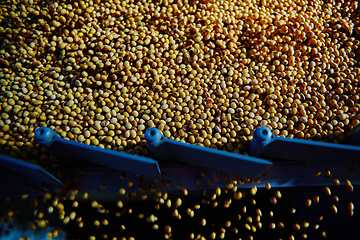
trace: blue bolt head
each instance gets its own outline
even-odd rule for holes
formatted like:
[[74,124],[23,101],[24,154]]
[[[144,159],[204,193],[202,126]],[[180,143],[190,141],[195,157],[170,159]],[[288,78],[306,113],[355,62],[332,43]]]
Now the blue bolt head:
[[255,130],[254,135],[253,137],[259,142],[265,142],[270,141],[272,137],[272,133],[270,129],[267,127],[260,127]]
[[165,138],[161,132],[156,128],[150,128],[146,130],[145,135],[145,139],[149,147],[154,147],[158,146],[163,139],[165,139]]
[[58,137],[58,136],[55,132],[55,131],[50,128],[46,127],[41,127],[35,130],[35,135],[34,137],[36,141],[37,142],[42,145],[49,146],[50,146],[54,139]]

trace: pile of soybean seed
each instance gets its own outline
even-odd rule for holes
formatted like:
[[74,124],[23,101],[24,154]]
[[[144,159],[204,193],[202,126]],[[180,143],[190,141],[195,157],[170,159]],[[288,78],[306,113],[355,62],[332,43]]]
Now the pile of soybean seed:
[[359,123],[359,65],[357,59],[360,15],[357,1],[234,1],[73,1],[24,1],[4,1],[1,6],[0,27],[1,128],[0,137],[2,151],[11,155],[25,158],[37,149],[33,140],[35,128],[42,126],[53,127],[61,137],[106,148],[149,156],[145,146],[144,131],[150,127],[157,127],[169,138],[181,141],[229,151],[242,152],[250,141],[254,130],[260,126],[267,126],[278,136],[336,142],[343,140],[346,133]]

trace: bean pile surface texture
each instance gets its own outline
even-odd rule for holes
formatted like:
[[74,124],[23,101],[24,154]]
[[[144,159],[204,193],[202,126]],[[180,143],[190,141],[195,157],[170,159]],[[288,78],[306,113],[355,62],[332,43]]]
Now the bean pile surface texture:
[[257,126],[267,126],[280,136],[336,142],[344,138],[344,134],[359,124],[359,66],[357,59],[360,14],[357,1],[153,1],[67,1],[59,2],[21,1],[2,1],[0,34],[1,38],[0,62],[1,94],[1,149],[7,153],[25,158],[33,152],[25,149],[34,148],[34,129],[40,126],[51,126],[62,137],[92,145],[149,156],[143,136],[147,127],[157,127],[169,138],[200,145],[237,152],[244,150]]
[[[243,0],[218,1],[214,0],[144,0],[74,1],[0,0],[0,153],[37,164],[52,172],[57,172],[60,161],[34,141],[34,130],[42,126],[51,127],[63,138],[104,148],[151,157],[144,138],[145,129],[156,127],[168,138],[197,145],[244,154],[256,127],[267,126],[278,136],[338,143],[360,122],[360,67],[359,63],[360,13],[357,0]],[[75,219],[81,228],[85,223],[72,212],[65,215],[63,200],[65,194],[44,193],[44,203],[52,202],[49,213],[56,207],[65,224]],[[227,208],[232,200],[240,200],[246,192],[237,191],[236,183],[225,188],[225,195],[220,203]],[[261,210],[253,207],[254,218],[246,219],[245,228],[254,233],[263,226],[256,220],[262,216]],[[204,192],[205,200],[201,202],[216,208],[215,199],[220,196],[221,188],[212,193]],[[155,209],[165,203],[169,209],[176,198],[169,200],[160,191],[155,198]],[[225,238],[225,229],[232,225],[227,221],[218,232],[208,233],[210,239]],[[33,225],[34,229],[48,226],[40,211],[36,210],[37,221]],[[171,238],[172,226],[159,224],[167,239]],[[284,228],[284,223],[280,221],[269,222],[269,228]],[[155,215],[145,216],[139,214],[138,218],[154,224]],[[296,222],[293,227],[296,231],[310,224],[306,222]],[[274,206],[281,197],[275,190],[270,202]],[[182,214],[192,217],[198,208],[194,206]],[[91,206],[101,212],[105,209],[96,200]],[[191,233],[189,239],[203,239],[201,234]],[[95,227],[109,224],[105,220],[94,222]],[[77,189],[67,191],[74,202]],[[352,217],[354,206],[350,201],[348,209]],[[247,196],[255,195],[258,190],[254,187]],[[177,206],[171,215],[178,218]],[[325,189],[326,196],[331,196],[330,188]],[[306,202],[307,207],[312,204],[311,196]],[[206,226],[206,219],[200,219],[201,225]],[[319,197],[314,195],[313,202],[319,202]],[[333,204],[332,211],[336,214],[338,209]],[[232,231],[235,236],[239,230],[233,227]],[[256,202],[253,198],[249,204],[255,206]],[[159,226],[155,223],[152,228],[157,231]],[[126,227],[121,224],[120,230],[125,231]],[[37,206],[38,199],[34,199],[33,205]],[[127,209],[116,216],[128,213]]]

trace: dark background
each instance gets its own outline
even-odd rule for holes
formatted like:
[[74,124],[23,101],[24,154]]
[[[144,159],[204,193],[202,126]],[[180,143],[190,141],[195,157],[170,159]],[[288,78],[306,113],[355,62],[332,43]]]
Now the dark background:
[[[291,234],[297,239],[303,239],[302,234],[307,234],[307,239],[322,239],[322,232],[326,231],[327,239],[357,239],[358,228],[360,221],[360,217],[357,211],[360,196],[355,185],[355,191],[351,193],[347,191],[345,186],[330,186],[333,196],[327,196],[321,187],[311,187],[259,189],[255,197],[250,194],[248,189],[244,189],[246,195],[240,200],[234,200],[231,192],[226,194],[222,193],[217,199],[219,203],[217,207],[201,203],[204,196],[203,191],[190,191],[185,197],[180,190],[168,192],[168,198],[172,200],[173,204],[171,208],[161,205],[159,210],[155,210],[155,202],[151,193],[146,201],[141,200],[139,196],[128,199],[118,194],[112,195],[105,195],[95,200],[108,210],[107,214],[100,213],[97,209],[91,207],[91,202],[96,199],[91,196],[86,200],[79,197],[79,207],[75,209],[71,206],[72,202],[68,200],[64,201],[66,216],[75,210],[78,216],[82,216],[84,223],[84,227],[79,229],[77,221],[71,221],[66,226],[58,218],[56,207],[53,214],[46,213],[44,219],[49,219],[50,227],[44,229],[38,228],[37,232],[42,231],[34,239],[48,239],[40,237],[46,232],[58,228],[63,229],[60,236],[52,239],[89,239],[89,236],[96,236],[96,239],[106,239],[105,233],[109,239],[116,237],[120,240],[122,236],[128,239],[132,236],[136,239],[164,239],[165,232],[164,227],[170,224],[172,231],[171,239],[189,239],[190,233],[195,233],[195,238],[199,234],[210,240],[210,234],[215,231],[218,238],[222,227],[226,230],[225,239],[251,239],[250,235],[255,239],[289,239]],[[0,239],[12,239],[4,236],[10,236],[11,231],[21,231],[20,225],[24,226],[35,220],[34,209],[30,203],[34,200],[30,197],[25,200],[18,198],[8,199],[2,198],[0,207],[3,218],[10,209],[19,209],[20,213],[14,215],[14,230],[8,230],[5,224],[1,224]],[[261,221],[263,226],[255,232],[250,231],[245,228],[246,219],[249,215],[254,221],[249,225],[255,225],[256,209],[260,209],[262,213]],[[182,217],[180,220],[172,216],[175,201],[179,196],[182,200],[182,205],[177,208]],[[274,195],[276,190],[281,190],[282,197],[274,206],[270,201],[270,197]],[[350,200],[355,204],[355,214],[351,217],[347,216],[347,205]],[[304,206],[306,199],[312,199],[315,194],[320,197],[320,203],[314,203],[309,207]],[[105,217],[109,223],[108,227],[103,225],[98,229],[92,224],[96,220],[102,221]],[[296,223],[302,224],[305,220],[310,223],[309,227],[296,230],[292,227]],[[282,230],[277,226],[274,230],[268,227],[271,222],[277,224],[281,221],[286,226]],[[46,212],[49,205],[40,200],[37,209]],[[158,219],[155,223],[150,223],[145,220],[150,214],[154,214]],[[232,198],[232,202],[229,208],[223,208],[223,202],[228,198]],[[331,204],[336,204],[338,211],[337,215],[328,209]],[[116,202],[121,198],[124,205],[123,209],[118,208]],[[191,208],[195,214],[191,218],[187,213],[187,208]],[[201,225],[201,218],[206,218],[206,226]],[[339,202],[335,202],[332,197],[336,194],[339,198]],[[151,229],[153,224],[157,224],[160,228],[156,230]],[[226,221],[231,221],[231,227],[225,227]],[[314,224],[319,224],[319,229],[313,230]],[[145,214],[143,219],[138,218],[139,213]],[[200,204],[200,209],[194,209],[195,204]],[[126,227],[125,231],[120,230],[121,224]],[[232,231],[234,227],[238,229],[237,235]],[[290,208],[296,208],[296,212],[292,214]],[[268,215],[269,211],[273,211],[273,218]],[[116,217],[115,212],[120,212],[122,216]],[[252,199],[256,200],[256,206],[252,205]],[[237,214],[241,214],[241,219],[237,220]],[[216,190],[208,190],[210,195]],[[319,216],[323,216],[323,220],[319,222]],[[242,211],[246,205],[246,214]],[[128,209],[132,209],[132,213],[128,214]]]

